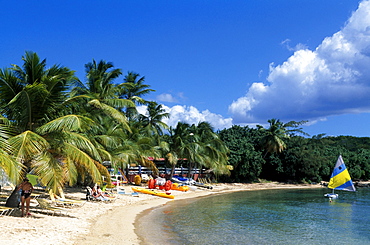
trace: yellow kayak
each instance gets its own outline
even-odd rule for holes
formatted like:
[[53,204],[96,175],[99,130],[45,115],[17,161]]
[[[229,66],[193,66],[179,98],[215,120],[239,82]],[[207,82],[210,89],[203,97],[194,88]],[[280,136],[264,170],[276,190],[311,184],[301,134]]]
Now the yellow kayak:
[[177,183],[173,183],[171,187],[172,190],[184,191],[185,192],[189,190],[190,189],[189,186],[179,186],[179,184]]
[[155,190],[146,189],[142,188],[132,187],[132,190],[137,192],[141,192],[141,193],[154,195],[156,196],[163,197],[167,198],[174,199],[174,196],[173,195],[169,195],[163,192],[159,192]]

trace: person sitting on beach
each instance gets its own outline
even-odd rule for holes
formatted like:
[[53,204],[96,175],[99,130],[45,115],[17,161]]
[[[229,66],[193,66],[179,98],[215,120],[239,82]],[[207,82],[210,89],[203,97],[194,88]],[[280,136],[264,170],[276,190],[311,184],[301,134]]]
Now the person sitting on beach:
[[100,188],[100,186],[98,185],[95,192],[93,190],[93,197],[100,200],[105,201],[109,200],[107,199],[109,198],[106,198],[104,194]]
[[32,184],[29,182],[28,178],[25,178],[18,188],[18,191],[21,190],[21,207],[22,217],[24,217],[24,205],[26,202],[26,218],[29,214],[29,211],[31,195],[33,188]]
[[97,191],[96,186],[95,184],[92,188],[92,193],[91,194],[94,198],[97,194]]

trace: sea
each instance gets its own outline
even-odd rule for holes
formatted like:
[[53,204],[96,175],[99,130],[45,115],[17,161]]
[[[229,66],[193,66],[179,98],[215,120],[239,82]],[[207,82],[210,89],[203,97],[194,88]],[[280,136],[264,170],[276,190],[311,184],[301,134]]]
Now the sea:
[[244,191],[213,195],[199,198],[171,201],[161,207],[148,210],[138,218],[135,232],[143,239],[142,244],[190,244],[194,245],[215,244],[304,244],[344,244],[348,245],[359,244],[363,245],[370,244],[370,188],[358,188],[357,192],[337,191],[339,198],[331,201],[324,197],[324,193],[331,193],[330,189],[320,188],[312,189],[283,189]]

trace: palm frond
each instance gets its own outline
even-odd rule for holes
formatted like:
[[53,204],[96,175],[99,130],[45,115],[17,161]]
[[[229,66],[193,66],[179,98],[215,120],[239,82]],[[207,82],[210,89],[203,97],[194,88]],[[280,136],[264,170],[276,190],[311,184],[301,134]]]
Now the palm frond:
[[88,138],[83,135],[79,133],[69,132],[68,132],[65,134],[69,136],[65,138],[65,142],[71,145],[73,145],[79,149],[89,154],[89,156],[96,160],[101,161],[101,158],[99,153],[95,147],[90,141]]
[[92,178],[94,182],[100,182],[101,180],[101,175],[95,164],[93,159],[86,153],[82,151],[77,147],[71,144],[65,143],[63,147],[64,149],[64,155],[71,159],[75,164],[78,164],[86,168]]
[[54,120],[39,127],[37,130],[38,133],[43,135],[52,132],[68,131],[75,132],[85,132],[85,131],[90,129],[91,127],[95,125],[94,121],[89,118],[78,115],[65,115],[67,116],[60,117]]
[[41,183],[56,192],[57,188],[63,186],[66,180],[64,172],[61,163],[48,152],[44,152],[44,154],[43,154],[38,157],[33,161],[31,166],[36,175],[40,176]]
[[65,177],[66,183],[67,181],[69,185],[72,186],[77,183],[77,179],[78,175],[79,174],[78,169],[74,163],[70,158],[66,158],[64,162],[65,163],[64,166]]
[[19,180],[20,176],[20,171],[22,170],[22,166],[10,155],[6,152],[2,150],[0,150],[0,168],[4,170],[4,171],[12,182],[15,183]]
[[22,133],[9,139],[9,143],[13,148],[13,154],[17,160],[18,161],[24,163],[22,162],[27,162],[39,156],[49,149],[50,147],[49,143],[42,137],[39,135],[31,131],[26,131]]

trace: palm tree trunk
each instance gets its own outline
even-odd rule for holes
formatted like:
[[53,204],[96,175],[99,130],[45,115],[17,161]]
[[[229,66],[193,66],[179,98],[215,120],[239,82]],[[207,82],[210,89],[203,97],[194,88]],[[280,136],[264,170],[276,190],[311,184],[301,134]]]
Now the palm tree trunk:
[[170,181],[175,173],[175,169],[177,164],[177,160],[175,163],[172,163],[171,171],[170,176]]
[[189,162],[188,173],[188,178],[192,178],[192,168],[193,166],[191,162]]
[[170,176],[170,180],[171,180],[175,172],[176,164],[173,164],[171,169]]

